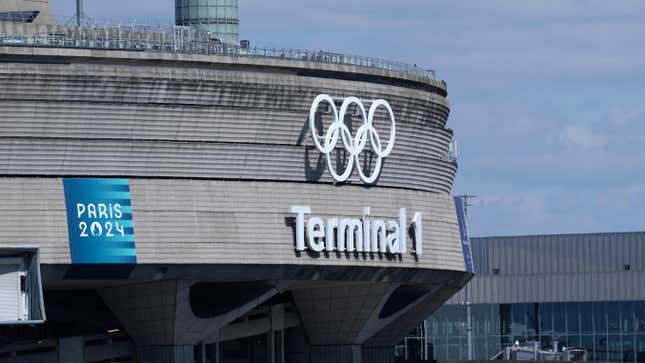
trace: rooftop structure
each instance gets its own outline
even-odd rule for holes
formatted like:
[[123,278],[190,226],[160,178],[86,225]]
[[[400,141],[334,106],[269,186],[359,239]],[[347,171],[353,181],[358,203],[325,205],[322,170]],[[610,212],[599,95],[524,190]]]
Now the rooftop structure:
[[223,43],[235,45],[239,43],[239,7],[238,0],[175,0],[175,11],[176,25],[189,26],[193,29],[211,34],[211,38],[217,38]]
[[[425,79],[435,79],[435,72],[418,66],[385,59],[317,50],[311,50],[265,47],[250,47],[247,43],[239,45],[238,38],[237,1],[219,0],[214,5],[194,6],[192,0],[177,0],[177,25],[141,24],[122,21],[83,23],[78,27],[72,16],[58,25],[52,17],[47,0],[11,0],[0,3],[0,45],[35,47],[50,47],[166,53],[175,53],[252,58],[273,58],[364,67],[413,75]],[[204,14],[215,17],[207,22]]]
[[[466,307],[470,304],[472,308],[473,353],[475,359],[487,359],[517,342],[522,345],[538,341],[540,349],[582,348],[587,352],[589,361],[645,362],[645,232],[601,233],[472,238],[472,247],[476,276],[468,285],[472,296],[467,304],[466,287],[452,298],[426,321],[427,351],[437,359],[458,359],[466,357],[468,324]],[[408,352],[408,356],[418,356],[418,352]]]

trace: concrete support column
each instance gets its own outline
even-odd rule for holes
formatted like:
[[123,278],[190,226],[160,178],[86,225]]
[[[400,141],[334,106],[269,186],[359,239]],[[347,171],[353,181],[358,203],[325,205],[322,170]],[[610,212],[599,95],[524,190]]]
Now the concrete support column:
[[136,354],[136,363],[195,363],[194,358],[194,346],[190,345],[176,345],[174,346],[138,346]]
[[215,360],[214,358],[214,363],[221,363],[222,361],[221,343],[220,342],[216,342],[214,345],[214,353]]

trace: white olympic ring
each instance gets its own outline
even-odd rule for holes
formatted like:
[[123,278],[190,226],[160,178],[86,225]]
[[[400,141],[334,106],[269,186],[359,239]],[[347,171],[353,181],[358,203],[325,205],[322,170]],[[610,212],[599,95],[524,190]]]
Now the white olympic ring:
[[[394,146],[396,131],[395,118],[391,107],[386,100],[380,99],[373,101],[367,114],[361,99],[354,97],[348,97],[343,102],[339,113],[332,97],[326,94],[321,94],[316,97],[312,104],[309,117],[310,129],[314,143],[318,150],[325,155],[330,173],[336,181],[343,182],[349,179],[353,170],[354,163],[359,164],[359,154],[363,152],[369,138],[372,150],[377,157],[374,172],[367,176],[359,165],[358,169],[361,179],[368,184],[374,183],[380,174],[383,159],[390,155]],[[384,151],[379,134],[373,124],[373,120],[377,109],[381,106],[385,108],[389,114],[391,123],[390,138]],[[315,118],[319,106],[323,101],[330,105],[334,119],[323,139],[317,133]],[[345,149],[349,155],[349,159],[343,173],[339,175],[334,169],[331,162],[331,153],[334,149],[339,138],[339,133]],[[358,128],[355,138],[352,137],[351,131],[343,121],[350,105],[353,104],[357,106],[364,124]]]

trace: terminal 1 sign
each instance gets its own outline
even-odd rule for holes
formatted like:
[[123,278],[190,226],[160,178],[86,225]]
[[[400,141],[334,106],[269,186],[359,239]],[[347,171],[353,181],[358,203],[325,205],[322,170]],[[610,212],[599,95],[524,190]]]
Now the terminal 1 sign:
[[[345,252],[378,253],[393,255],[402,255],[407,253],[408,230],[407,219],[407,213],[405,208],[399,209],[399,220],[387,220],[370,218],[371,211],[369,207],[364,208],[362,218],[333,217],[325,219],[311,215],[312,209],[308,206],[292,206],[290,212],[296,214],[296,240],[295,247],[296,251],[327,252]],[[417,256],[421,256],[423,252],[422,242],[423,238],[422,213],[417,212],[412,219],[411,226],[413,247],[411,253]]]

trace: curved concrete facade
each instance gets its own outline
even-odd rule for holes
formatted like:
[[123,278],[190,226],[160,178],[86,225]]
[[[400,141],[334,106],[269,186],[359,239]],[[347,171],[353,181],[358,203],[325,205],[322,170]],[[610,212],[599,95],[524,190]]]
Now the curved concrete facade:
[[[222,343],[261,328],[236,329],[257,311],[269,311],[270,333],[268,343],[273,359],[296,362],[392,362],[392,345],[466,283],[472,276],[466,269],[454,201],[450,194],[457,167],[447,156],[453,131],[445,127],[450,109],[444,83],[399,73],[353,66],[283,60],[106,51],[0,47],[0,104],[2,108],[0,128],[0,245],[39,245],[46,306],[47,291],[96,290],[137,347],[135,361],[185,362],[196,347]],[[83,276],[71,259],[63,178],[129,178],[137,262],[124,278]],[[375,184],[367,187],[354,172],[349,182],[335,183],[323,157],[313,145],[307,121],[312,100],[322,92],[335,96],[388,100],[396,116],[396,144]],[[399,254],[295,251],[295,205],[312,207],[311,216],[363,218],[363,207],[371,207],[370,219],[398,219],[400,207],[408,210],[404,234],[415,212],[423,214],[423,255]],[[193,287],[200,282],[214,283],[213,294],[226,294],[228,283],[261,283],[268,288],[232,310],[207,318],[198,318],[192,301]],[[388,134],[384,115],[377,113],[376,123],[383,136]],[[284,332],[288,329],[301,329],[304,343]],[[353,116],[346,120],[355,134],[361,120]],[[282,331],[281,348],[277,350],[275,331]],[[344,158],[339,142],[335,162]],[[366,158],[361,161],[373,168],[375,160]],[[322,123],[327,127],[330,119],[322,112]],[[217,358],[225,358],[217,347]]]

